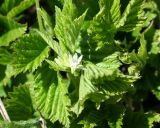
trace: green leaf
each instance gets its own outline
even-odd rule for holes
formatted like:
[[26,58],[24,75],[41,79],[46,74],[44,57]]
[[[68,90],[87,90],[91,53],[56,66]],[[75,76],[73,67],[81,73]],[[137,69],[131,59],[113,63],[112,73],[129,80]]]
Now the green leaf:
[[[118,0],[111,0],[107,1],[105,0],[101,0],[100,3],[100,10],[93,19],[90,23],[90,25],[87,31],[88,31],[89,36],[88,38],[90,39],[84,41],[88,43],[88,47],[87,44],[82,44],[82,51],[85,56],[93,61],[99,62],[101,61],[107,56],[113,53],[118,50],[118,48],[115,43],[114,38],[116,30],[117,31],[115,26],[119,20],[120,16],[121,16],[120,11],[120,1]],[[83,38],[85,39],[85,37]],[[87,47],[89,48],[86,48]]]
[[51,36],[55,35],[54,34],[53,28],[53,24],[51,18],[44,9],[42,9],[38,8],[37,11],[39,12],[37,12],[41,17],[43,20],[42,24],[43,22],[43,28],[46,32],[48,34]]
[[153,128],[154,126],[153,122],[154,123],[160,123],[160,114],[158,113],[153,113],[149,112],[151,113],[146,113],[145,117],[146,115],[148,119],[149,128]]
[[28,8],[32,6],[35,2],[35,0],[25,0],[21,1],[19,5],[13,8],[8,12],[7,17],[12,18],[16,16]]
[[39,67],[45,59],[46,58],[48,57],[49,53],[49,49],[43,39],[36,33],[29,33],[31,34],[26,34],[26,35],[22,37],[17,41],[13,44],[14,55],[13,65],[15,69],[16,72],[18,73],[23,72],[27,72],[25,71],[29,70],[33,71]]
[[140,46],[138,50],[138,56],[140,59],[142,63],[142,68],[146,63],[148,55],[146,54],[148,54],[147,51],[147,43],[144,37],[144,35],[142,35],[140,41]]
[[[60,49],[61,49],[58,43],[58,41],[57,43],[54,39],[53,41],[53,36],[49,34],[51,33],[45,32],[40,32],[40,31],[35,29],[34,31],[35,31],[42,37],[45,42],[45,44],[46,42],[48,46],[53,50],[54,50],[54,52],[58,54],[58,53],[61,54],[62,54]],[[63,52],[66,52],[66,50],[64,47]]]
[[0,97],[6,97],[6,93],[2,84],[0,82]]
[[27,28],[25,25],[24,27],[20,27],[15,29],[13,29],[4,34],[2,34],[4,35],[0,37],[0,46],[8,46],[10,42],[14,41],[15,40],[23,35],[27,29]]
[[108,120],[108,125],[109,123],[110,128],[122,128],[123,122],[123,117],[125,113],[124,111],[125,111],[124,107],[119,105],[115,105],[109,104],[107,107],[107,114],[106,112]]
[[1,68],[0,73],[0,81],[2,81],[5,76],[5,74],[6,66],[2,65],[0,65],[0,70]]
[[[19,27],[24,27],[24,25],[18,23],[12,19],[5,16],[0,15],[0,26],[2,30],[3,31],[7,31],[13,29],[15,29]],[[1,33],[0,32],[0,34],[1,34]]]
[[9,18],[4,16],[0,15],[0,27],[2,31],[2,33],[0,33],[1,37],[0,38],[0,46],[8,46],[10,42],[11,42],[22,36],[26,31],[27,30],[27,26],[25,25],[20,24]]
[[58,72],[58,74],[53,70],[49,69],[47,64],[47,66],[45,66],[37,72],[36,76],[35,77],[35,82],[33,90],[33,99],[36,107],[41,113],[45,118],[49,119],[53,122],[58,121],[67,127],[69,127],[70,123],[69,117],[70,115],[69,111],[70,101],[69,97],[67,96],[68,92],[68,81],[62,78]]
[[[9,63],[6,67],[5,73],[5,77],[3,78],[2,83],[3,85],[7,85],[10,86],[11,84],[11,77],[15,75],[15,71],[13,67],[13,65],[12,67]],[[10,61],[11,61],[11,60],[10,59]]]
[[88,122],[84,120],[82,120],[82,122],[81,120],[79,124],[83,124],[83,128],[93,128],[97,125],[96,124]]
[[93,62],[94,63],[98,63],[103,61],[107,56],[111,55],[115,52],[119,50],[120,50],[114,42],[106,43],[105,42],[106,40],[101,42],[99,41],[98,40],[96,44],[95,41],[91,40],[91,41],[84,40],[83,42],[88,42],[86,43],[82,43],[81,46],[81,50],[84,60]]
[[3,4],[1,5],[0,10],[2,14],[6,14],[13,8],[23,0],[4,0]]
[[137,75],[137,78],[140,74],[140,72],[139,71],[145,67],[148,57],[147,48],[147,43],[144,37],[144,35],[141,35],[140,42],[140,46],[138,50],[138,53],[135,53],[134,49],[131,53],[125,53],[121,56],[120,60],[121,58],[121,61],[127,64],[131,64],[129,68],[128,69],[129,74],[132,75]]
[[160,30],[156,30],[154,34],[153,40],[151,48],[149,52],[149,54],[156,54],[160,53]]
[[97,91],[96,87],[91,83],[90,79],[89,79],[83,74],[82,74],[80,79],[79,92],[79,98],[78,100],[71,109],[71,111],[72,111],[78,115],[81,113],[84,108],[84,102],[89,98],[89,94],[94,93]]
[[0,127],[5,128],[14,128],[12,127],[17,128],[41,128],[40,123],[41,122],[37,119],[29,119],[31,120],[23,121],[16,121],[18,122],[14,121],[10,122],[0,121]]
[[[79,88],[79,98],[76,104],[72,107],[72,111],[76,113],[78,115],[81,113],[84,107],[84,103],[87,99],[91,98],[89,99],[93,98],[93,101],[101,102],[109,98],[109,96],[111,96],[120,95],[124,93],[130,88],[132,83],[138,78],[134,76],[124,75],[121,72],[120,74],[119,68],[121,64],[118,59],[117,56],[119,55],[116,53],[110,56],[106,57],[103,62],[95,64],[90,63],[86,64],[85,68],[84,69],[84,74],[81,75],[80,83]],[[92,96],[92,94],[99,94],[97,95],[104,99],[98,99]]]
[[115,53],[109,56],[104,58],[103,62],[102,62],[95,64],[97,65],[93,64],[90,63],[86,65],[85,74],[85,76],[91,80],[97,80],[101,78],[104,79],[102,78],[112,79],[110,80],[114,79],[115,75],[117,72],[117,71],[121,64],[119,60],[118,61],[118,57],[119,53]]
[[[152,92],[156,97],[159,101],[160,99],[160,90],[159,90],[160,87],[159,86],[157,87],[158,89],[152,90]],[[159,84],[159,83],[158,82],[158,84]]]
[[[100,44],[106,42],[113,42],[113,39],[115,31],[114,23],[118,20],[120,15],[120,11],[118,10],[120,10],[119,5],[119,0],[118,1],[114,0],[115,1],[109,0],[110,1],[102,0],[100,2],[100,9],[99,13],[95,16],[91,22],[90,26],[88,30],[89,34],[91,35],[92,39]],[[116,8],[117,6],[117,10]]]
[[62,54],[64,55],[60,55],[55,59],[53,60],[55,61],[46,60],[54,70],[59,71],[69,71],[70,63],[69,55],[67,54]]
[[76,18],[75,15],[75,8],[72,2],[72,0],[66,0],[62,12],[57,6],[56,9],[56,20],[55,33],[57,38],[58,38],[60,46],[64,49],[64,47],[68,49],[73,55],[79,47],[79,46],[81,39],[81,30],[84,20],[86,13],[86,12],[81,15],[80,17]]
[[19,86],[14,88],[14,91],[9,93],[9,96],[6,100],[5,98],[5,103],[6,109],[8,113],[10,118],[12,119],[10,120],[17,121],[22,120],[26,120],[31,118],[35,116],[33,116],[34,111],[32,102],[30,94],[30,89],[29,91],[30,85],[24,84],[26,85],[19,85]]
[[112,21],[112,24],[113,22],[115,27],[118,23],[121,16],[120,7],[120,0],[114,0],[111,7],[110,12],[111,17]]
[[[121,16],[120,7],[120,0],[100,0],[100,11],[104,10],[103,11],[103,17],[106,22],[106,24],[111,24],[115,26],[118,22]],[[112,27],[111,25],[110,27]]]
[[9,53],[6,49],[2,48],[0,48],[0,64],[2,65],[6,65],[10,63],[12,59],[12,57],[11,53]]
[[122,15],[121,20],[120,18],[118,25],[117,23],[116,28],[120,31],[126,31],[126,32],[134,30],[135,27],[143,25],[144,19],[143,14],[142,16],[143,12],[143,8],[142,7],[144,3],[144,0],[130,0],[129,3],[126,8]]
[[147,119],[144,115],[144,113],[140,112],[135,112],[127,111],[123,119],[123,128],[136,128],[134,127],[139,128],[148,128],[148,123]]

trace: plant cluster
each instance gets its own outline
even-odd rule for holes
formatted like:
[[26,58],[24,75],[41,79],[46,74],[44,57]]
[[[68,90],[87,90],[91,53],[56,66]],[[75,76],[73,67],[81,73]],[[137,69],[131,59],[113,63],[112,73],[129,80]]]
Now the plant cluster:
[[6,111],[9,115],[7,119],[3,114],[4,109],[0,105],[0,127],[5,128],[46,128],[62,128],[60,127],[72,128],[150,128],[159,126],[160,118],[160,45],[160,4],[159,0],[3,0],[0,4],[0,96],[4,104]]

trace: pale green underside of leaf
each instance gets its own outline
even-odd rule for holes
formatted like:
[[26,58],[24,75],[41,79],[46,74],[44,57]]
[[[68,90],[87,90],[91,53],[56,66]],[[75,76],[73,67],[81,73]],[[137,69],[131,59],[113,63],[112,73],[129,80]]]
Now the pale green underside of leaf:
[[34,71],[36,69],[40,66],[45,59],[46,58],[48,57],[49,53],[49,49],[43,39],[36,33],[30,33],[28,36],[28,34],[22,37],[17,41],[15,42],[13,46],[14,52],[14,56],[13,65],[15,69],[16,73],[25,72],[28,70]]
[[49,69],[47,64],[47,68],[45,65],[41,70],[38,71],[36,76],[35,79],[36,80],[35,83],[33,90],[33,99],[36,107],[42,114],[45,118],[49,119],[53,122],[58,121],[67,127],[69,127],[70,123],[69,118],[70,115],[68,109],[69,111],[70,102],[69,98],[66,94],[68,93],[68,81],[65,80],[61,78],[60,74],[56,75],[58,74],[53,70]]
[[16,16],[28,8],[32,6],[35,2],[35,0],[22,0],[24,1],[20,2],[21,3],[17,6],[13,8],[8,12],[7,17],[8,17],[12,18]]
[[10,42],[11,42],[20,37],[24,34],[27,28],[26,26],[22,27],[21,27],[13,29],[4,34],[0,37],[0,46],[8,46]]

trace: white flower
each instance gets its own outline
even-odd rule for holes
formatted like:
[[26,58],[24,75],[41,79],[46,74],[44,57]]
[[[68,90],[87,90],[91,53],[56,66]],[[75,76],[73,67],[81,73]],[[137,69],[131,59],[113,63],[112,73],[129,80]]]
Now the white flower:
[[69,55],[69,59],[70,63],[71,73],[74,73],[75,70],[81,66],[83,65],[80,64],[83,57],[82,54],[79,58],[76,52],[74,55],[74,56]]

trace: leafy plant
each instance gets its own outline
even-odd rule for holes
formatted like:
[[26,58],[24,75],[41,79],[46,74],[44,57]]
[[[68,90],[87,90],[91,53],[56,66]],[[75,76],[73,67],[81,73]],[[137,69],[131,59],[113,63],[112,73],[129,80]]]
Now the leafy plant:
[[[160,92],[160,82],[159,78],[160,72],[160,60],[159,62],[160,52],[160,14],[158,0],[126,0],[122,1],[118,0],[98,0],[92,1],[64,0],[49,0],[43,1],[35,0],[4,0],[0,5],[0,95],[3,101],[5,107],[0,105],[0,111],[3,118],[0,117],[0,127],[9,128],[14,126],[16,128],[40,128],[38,127],[59,128],[63,127],[70,128],[100,128],[104,127],[117,128],[145,128],[158,127],[160,120],[159,108]],[[5,108],[10,118],[5,120],[4,114]],[[153,100],[151,104],[149,100]],[[37,16],[37,19],[33,18]]]

